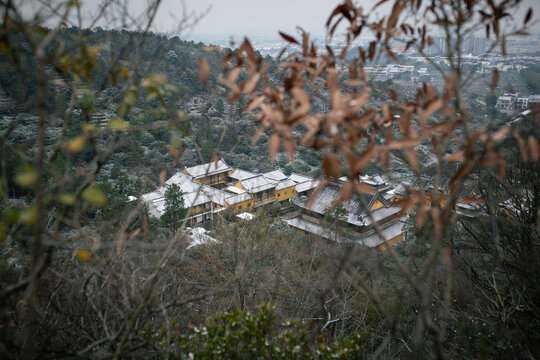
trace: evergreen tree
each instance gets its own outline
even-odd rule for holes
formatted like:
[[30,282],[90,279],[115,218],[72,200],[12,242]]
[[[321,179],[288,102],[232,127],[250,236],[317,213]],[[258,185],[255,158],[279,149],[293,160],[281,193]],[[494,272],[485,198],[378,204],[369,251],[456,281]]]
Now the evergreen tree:
[[182,196],[181,189],[175,184],[171,184],[167,189],[165,193],[165,212],[161,218],[165,225],[172,227],[173,231],[177,232],[176,231],[183,220],[187,213],[187,209],[183,206],[185,206],[184,200]]

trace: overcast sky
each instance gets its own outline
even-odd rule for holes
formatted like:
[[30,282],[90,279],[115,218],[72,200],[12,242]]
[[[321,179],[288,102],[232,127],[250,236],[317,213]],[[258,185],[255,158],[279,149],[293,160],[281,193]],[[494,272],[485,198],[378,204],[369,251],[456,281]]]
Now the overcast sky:
[[[313,34],[324,34],[324,25],[331,11],[340,1],[334,0],[183,0],[163,0],[152,30],[159,32],[172,32],[184,12],[182,2],[188,14],[205,14],[192,30],[185,32],[182,37],[198,39],[210,36],[220,36],[226,39],[232,36],[236,38],[246,35],[276,35],[279,30],[291,33],[295,33],[296,26],[300,26]],[[534,14],[533,20],[538,20],[540,16],[540,0],[524,0],[520,10],[513,14],[518,22],[522,21],[527,7],[532,6]],[[145,5],[148,0],[124,0],[129,4],[131,12],[144,13]],[[85,7],[85,14],[93,14],[103,0],[81,0]],[[376,1],[372,0],[362,0],[354,2],[363,5],[366,10],[370,9]],[[30,8],[36,9],[37,0],[19,0],[28,3]],[[534,26],[534,33],[540,33],[540,22]],[[104,27],[110,27],[112,21],[99,23]],[[380,12],[386,11],[382,8]]]
[[[324,34],[324,25],[331,11],[340,2],[331,0],[185,0],[184,2],[188,10],[200,13],[210,9],[189,35],[195,37],[209,35],[241,36],[246,34],[259,35],[272,35],[280,31],[294,32],[297,25],[315,34]],[[172,28],[174,21],[170,14],[182,12],[181,0],[163,0],[162,8],[158,16],[157,27],[162,31],[168,31],[167,27]],[[533,6],[534,19],[538,19],[540,14],[540,0],[524,0],[520,11],[514,14],[520,22],[525,15],[525,8]],[[364,0],[354,2],[363,5],[366,10],[371,8],[377,1],[371,0]],[[540,23],[535,28],[535,32],[540,31]],[[381,12],[386,10],[381,8]]]

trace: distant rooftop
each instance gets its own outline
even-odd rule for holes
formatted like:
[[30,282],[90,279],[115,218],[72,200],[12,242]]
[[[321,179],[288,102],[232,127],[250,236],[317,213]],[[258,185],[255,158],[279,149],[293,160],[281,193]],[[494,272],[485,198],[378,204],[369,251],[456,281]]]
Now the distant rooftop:
[[208,163],[187,168],[185,168],[189,175],[193,176],[193,178],[197,179],[216,174],[222,173],[233,169],[228,165],[221,159],[216,162],[215,161]]
[[257,176],[257,174],[247,171],[239,169],[237,169],[228,176],[233,179],[238,181]]

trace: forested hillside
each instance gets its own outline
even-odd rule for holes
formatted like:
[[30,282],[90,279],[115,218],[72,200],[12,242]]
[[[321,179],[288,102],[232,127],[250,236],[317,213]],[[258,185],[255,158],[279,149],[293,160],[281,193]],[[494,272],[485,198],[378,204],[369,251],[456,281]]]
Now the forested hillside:
[[[81,25],[82,2],[39,3],[51,18],[24,16],[18,2],[0,2],[0,358],[159,358],[198,359],[535,358],[540,356],[539,228],[540,224],[540,130],[537,105],[507,113],[497,108],[498,69],[488,77],[463,66],[459,43],[468,33],[483,32],[505,55],[506,37],[523,35],[534,20],[530,10],[523,19],[510,19],[520,1],[494,2],[490,0],[445,1],[393,0],[390,7],[364,8],[348,0],[337,3],[326,22],[326,45],[318,44],[300,27],[297,34],[278,33],[287,45],[278,59],[262,56],[248,39],[224,48],[151,32],[160,1],[149,1],[143,16],[133,17],[121,1],[104,2],[89,30]],[[413,50],[438,77],[412,76],[418,83],[379,81],[365,69],[374,64],[401,63],[407,50]],[[432,62],[425,52],[435,33],[444,35],[447,45],[444,66]],[[247,212],[219,197],[223,188],[261,204]],[[290,173],[311,175],[310,188],[301,192]],[[538,68],[532,67],[521,72],[530,88],[537,88]],[[162,216],[152,216],[151,206],[158,197],[164,203]],[[389,222],[400,227],[394,243],[385,235]],[[290,219],[305,220],[316,229],[288,227]],[[119,21],[108,30],[96,26],[100,17]],[[251,172],[248,186],[233,175],[236,171]],[[284,184],[282,200],[264,192]],[[209,219],[190,217],[195,208],[209,213]],[[138,18],[138,26],[124,30],[127,19]],[[368,237],[377,240],[377,248],[362,240]],[[510,29],[499,24],[506,19],[516,26]],[[203,163],[204,173],[188,173]],[[220,164],[225,170],[210,174]]]

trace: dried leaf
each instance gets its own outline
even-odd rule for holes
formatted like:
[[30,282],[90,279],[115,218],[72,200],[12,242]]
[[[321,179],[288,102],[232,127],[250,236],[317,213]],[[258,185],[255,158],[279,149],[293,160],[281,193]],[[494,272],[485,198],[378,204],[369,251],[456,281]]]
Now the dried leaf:
[[116,253],[118,254],[122,249],[124,244],[128,237],[129,233],[129,229],[126,229],[120,233],[118,237],[117,242]]
[[266,96],[262,95],[259,96],[251,100],[248,105],[246,110],[249,111],[253,110],[253,109],[261,104],[266,98]]
[[206,88],[209,77],[210,71],[210,66],[206,57],[202,56],[201,56],[199,60],[199,64],[198,69],[199,76],[204,86],[205,86]]
[[373,142],[371,142],[369,146],[366,149],[360,156],[357,161],[354,167],[354,173],[360,173],[362,169],[364,169],[369,163],[375,154],[377,149],[377,148]]
[[166,176],[167,174],[166,169],[164,169],[160,172],[159,176],[160,186],[164,186],[166,180]]
[[528,154],[525,141],[524,140],[519,134],[519,133],[518,129],[514,129],[512,133],[514,137],[517,141],[520,149],[521,155],[522,160],[526,162],[528,159]]
[[394,101],[397,101],[397,95],[394,90],[390,88],[389,90],[389,94],[390,98]]
[[457,151],[452,154],[446,157],[446,161],[453,162],[464,162],[465,160],[464,152],[462,151]]
[[531,158],[536,162],[538,162],[540,159],[540,155],[538,143],[537,139],[534,136],[530,135],[528,139],[528,142],[530,150]]
[[288,42],[293,43],[300,45],[298,41],[294,38],[291,36],[284,33],[280,31],[279,30],[279,35],[285,40]]
[[498,83],[499,79],[499,73],[497,69],[494,69],[490,86],[490,90],[492,93],[495,89]]
[[143,217],[142,222],[142,227],[145,238],[148,239],[150,238],[150,225],[148,219],[145,217]]
[[306,205],[307,208],[310,209],[314,202],[317,198],[319,194],[322,190],[327,185],[327,181],[322,179],[316,187],[311,193],[308,198]]
[[368,184],[361,182],[357,184],[356,185],[356,191],[360,193],[369,194],[373,195],[377,193],[377,190],[372,186]]
[[500,141],[504,139],[510,130],[510,129],[507,125],[500,130],[495,133],[492,137],[493,141]]
[[444,249],[443,252],[442,259],[442,263],[445,265],[449,265],[451,262],[452,248],[450,244],[447,244]]
[[529,8],[524,19],[523,23],[524,25],[528,23],[531,20],[533,11],[532,8]]
[[336,202],[336,205],[340,203],[348,200],[351,198],[354,191],[354,184],[353,182],[349,180],[344,184],[341,188],[340,194]]
[[272,161],[274,162],[276,158],[279,147],[279,136],[278,134],[274,132],[271,136],[269,140],[268,147],[269,145],[269,152],[271,160]]
[[327,152],[323,157],[322,166],[325,173],[328,177],[338,179],[341,175],[341,164],[335,153],[331,152]]

